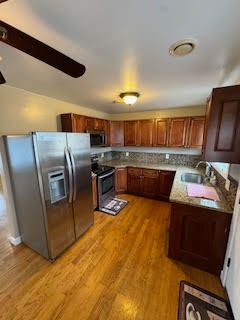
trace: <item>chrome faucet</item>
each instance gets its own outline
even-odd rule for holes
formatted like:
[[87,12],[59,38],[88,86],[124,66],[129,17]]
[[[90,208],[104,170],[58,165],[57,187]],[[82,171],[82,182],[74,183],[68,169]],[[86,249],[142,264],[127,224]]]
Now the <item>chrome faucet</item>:
[[206,167],[205,172],[205,176],[209,178],[211,174],[211,164],[209,162],[205,161],[199,161],[196,166],[195,168],[197,169],[199,166],[199,165],[204,164]]

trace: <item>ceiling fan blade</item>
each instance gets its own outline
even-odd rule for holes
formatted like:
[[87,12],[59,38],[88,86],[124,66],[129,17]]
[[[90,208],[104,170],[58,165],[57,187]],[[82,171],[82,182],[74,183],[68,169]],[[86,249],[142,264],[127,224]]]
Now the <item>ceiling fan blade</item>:
[[9,0],[0,0],[0,3],[8,1]]
[[6,81],[4,77],[0,71],[0,85],[6,83]]
[[0,20],[0,41],[5,43],[28,54],[33,57],[75,78],[82,76],[86,70],[85,66],[79,63],[74,60],[51,47],[44,43],[38,40],[15,28]]

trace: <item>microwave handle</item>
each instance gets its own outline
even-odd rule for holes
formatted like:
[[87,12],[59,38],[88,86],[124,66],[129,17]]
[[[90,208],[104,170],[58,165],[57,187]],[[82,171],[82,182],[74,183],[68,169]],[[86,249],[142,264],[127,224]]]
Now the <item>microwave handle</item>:
[[111,175],[116,171],[114,170],[111,171],[104,175],[98,176],[99,179],[102,179]]

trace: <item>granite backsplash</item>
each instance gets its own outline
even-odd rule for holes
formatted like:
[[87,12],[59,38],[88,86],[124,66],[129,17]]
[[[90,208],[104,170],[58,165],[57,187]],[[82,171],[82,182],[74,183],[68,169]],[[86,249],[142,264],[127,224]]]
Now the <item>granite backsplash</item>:
[[196,165],[201,159],[202,158],[198,155],[174,154],[169,154],[169,159],[166,159],[166,155],[164,154],[155,153],[137,152],[128,152],[129,156],[126,156],[126,152],[120,151],[110,151],[104,153],[104,157],[101,157],[101,153],[97,154],[99,158],[99,162],[112,160],[117,159],[117,160],[132,161],[137,162],[135,161],[150,163],[154,163],[158,164],[159,163],[176,165],[185,166],[196,166]]
[[235,180],[230,176],[228,176],[229,181],[230,179],[230,185],[229,190],[230,191],[226,190],[225,185],[226,180],[213,168],[214,171],[217,179],[217,185],[218,185],[226,200],[228,201],[232,208],[234,208],[235,200],[238,187],[238,182]]

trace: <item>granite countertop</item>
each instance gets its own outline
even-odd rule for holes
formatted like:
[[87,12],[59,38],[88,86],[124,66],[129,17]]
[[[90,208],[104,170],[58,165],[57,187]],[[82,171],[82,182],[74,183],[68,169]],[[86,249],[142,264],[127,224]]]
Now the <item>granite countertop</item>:
[[[136,167],[149,169],[162,170],[176,171],[176,172],[171,192],[170,197],[170,201],[175,203],[186,204],[199,207],[202,207],[218,211],[233,214],[233,209],[230,204],[229,204],[220,190],[217,186],[215,188],[219,196],[220,201],[216,201],[200,198],[189,197],[187,194],[186,182],[181,181],[181,174],[188,172],[194,173],[203,174],[200,170],[187,166],[180,166],[167,164],[153,163],[149,163],[129,161],[115,160],[111,160],[103,163],[106,165],[112,166],[116,168],[132,167]],[[205,185],[211,185],[206,182]]]

